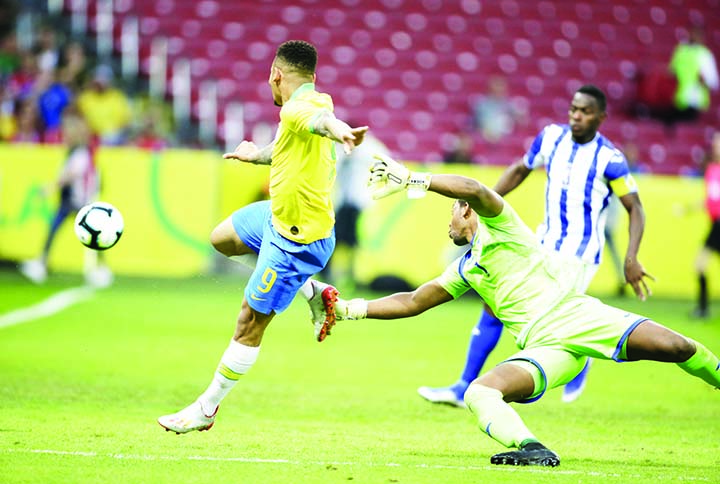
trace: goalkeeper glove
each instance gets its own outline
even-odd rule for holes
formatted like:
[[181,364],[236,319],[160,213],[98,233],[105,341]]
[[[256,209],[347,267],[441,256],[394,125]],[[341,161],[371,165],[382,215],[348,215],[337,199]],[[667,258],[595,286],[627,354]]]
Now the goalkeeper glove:
[[368,184],[371,188],[373,199],[377,200],[407,188],[407,196],[412,199],[424,197],[430,185],[431,177],[431,173],[426,173],[412,172],[403,165],[389,157],[381,154],[372,155],[376,160],[370,169],[370,178]]

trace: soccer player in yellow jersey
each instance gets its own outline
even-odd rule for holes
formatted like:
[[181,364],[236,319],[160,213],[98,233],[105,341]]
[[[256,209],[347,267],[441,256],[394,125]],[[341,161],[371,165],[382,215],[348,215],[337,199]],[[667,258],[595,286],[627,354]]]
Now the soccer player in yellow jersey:
[[275,105],[281,106],[279,127],[274,142],[262,149],[251,142],[243,141],[234,152],[225,154],[223,158],[270,166],[270,200],[254,203],[237,211],[217,226],[211,234],[211,242],[218,251],[229,257],[236,257],[254,267],[246,288],[234,335],[220,362],[208,388],[195,402],[177,413],[160,417],[158,421],[165,429],[180,433],[212,428],[220,403],[241,376],[251,368],[257,357],[264,331],[275,315],[288,307],[298,291],[310,302],[318,340],[322,341],[334,320],[330,314],[338,292],[331,286],[314,284],[310,277],[323,269],[334,250],[334,212],[330,197],[335,177],[335,143],[341,143],[347,153],[363,141],[367,127],[352,128],[334,116],[331,96],[315,90],[317,52],[314,46],[304,41],[294,40],[279,45],[271,67],[269,81]]

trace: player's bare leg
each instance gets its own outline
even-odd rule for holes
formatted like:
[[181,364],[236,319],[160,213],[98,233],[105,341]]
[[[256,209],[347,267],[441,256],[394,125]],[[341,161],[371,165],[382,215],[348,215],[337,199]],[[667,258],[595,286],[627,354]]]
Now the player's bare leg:
[[253,269],[257,261],[257,255],[251,248],[246,245],[238,235],[232,223],[232,217],[228,217],[217,225],[210,234],[210,242],[216,250],[227,257],[237,261]]
[[[298,293],[309,303],[311,315],[311,321],[314,327],[314,337],[320,343],[328,336],[335,323],[334,303],[337,299],[338,291],[332,286],[308,278]],[[219,224],[212,232],[210,238],[212,244],[218,252],[249,267],[254,269],[257,261],[257,254],[243,242],[237,234],[232,223],[232,218],[228,217]]]
[[639,324],[629,335],[626,348],[627,359],[631,361],[646,360],[675,363],[686,372],[703,380],[716,388],[720,388],[720,359],[700,343],[673,331],[653,321],[648,320]]
[[212,381],[205,392],[193,403],[179,412],[163,416],[158,419],[158,423],[168,431],[173,431],[179,434],[194,431],[208,430],[213,426],[220,402],[230,391],[235,385],[241,376],[247,372],[254,364],[258,355],[263,334],[273,317],[275,313],[266,315],[253,310],[244,299],[243,304],[232,340],[220,360]]

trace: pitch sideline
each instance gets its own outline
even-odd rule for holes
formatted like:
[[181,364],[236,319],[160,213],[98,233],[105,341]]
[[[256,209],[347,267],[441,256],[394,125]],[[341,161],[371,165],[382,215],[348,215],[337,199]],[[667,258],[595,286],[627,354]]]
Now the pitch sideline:
[[[588,471],[568,470],[555,468],[547,469],[536,467],[488,466],[473,466],[430,464],[409,464],[374,462],[301,461],[297,460],[243,457],[186,456],[139,454],[100,453],[91,451],[66,451],[50,449],[6,449],[0,449],[0,453],[11,454],[41,454],[61,456],[125,460],[152,461],[188,461],[229,462],[269,464],[332,466],[351,466],[429,469],[436,469],[478,471],[490,471],[570,475],[606,478],[623,478],[630,479],[645,477],[639,475]],[[708,478],[691,476],[678,478],[670,476],[657,475],[652,477],[660,481],[671,480],[675,481],[704,482],[711,482]]]
[[55,314],[73,305],[83,301],[91,297],[95,293],[95,288],[88,286],[80,286],[59,292],[38,303],[27,307],[14,310],[0,315],[0,329],[32,321]]

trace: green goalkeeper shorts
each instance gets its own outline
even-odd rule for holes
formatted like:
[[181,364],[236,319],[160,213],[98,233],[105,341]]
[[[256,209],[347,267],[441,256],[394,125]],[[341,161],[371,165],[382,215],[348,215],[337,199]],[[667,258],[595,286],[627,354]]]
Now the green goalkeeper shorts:
[[635,327],[649,318],[606,305],[596,298],[583,295],[576,295],[570,297],[534,325],[529,332],[524,349],[502,362],[518,365],[531,373],[535,383],[535,390],[529,398],[519,403],[529,403],[538,399],[549,389],[564,385],[574,378],[584,367],[587,357],[610,360],[620,362],[627,361],[625,348],[628,337]]

